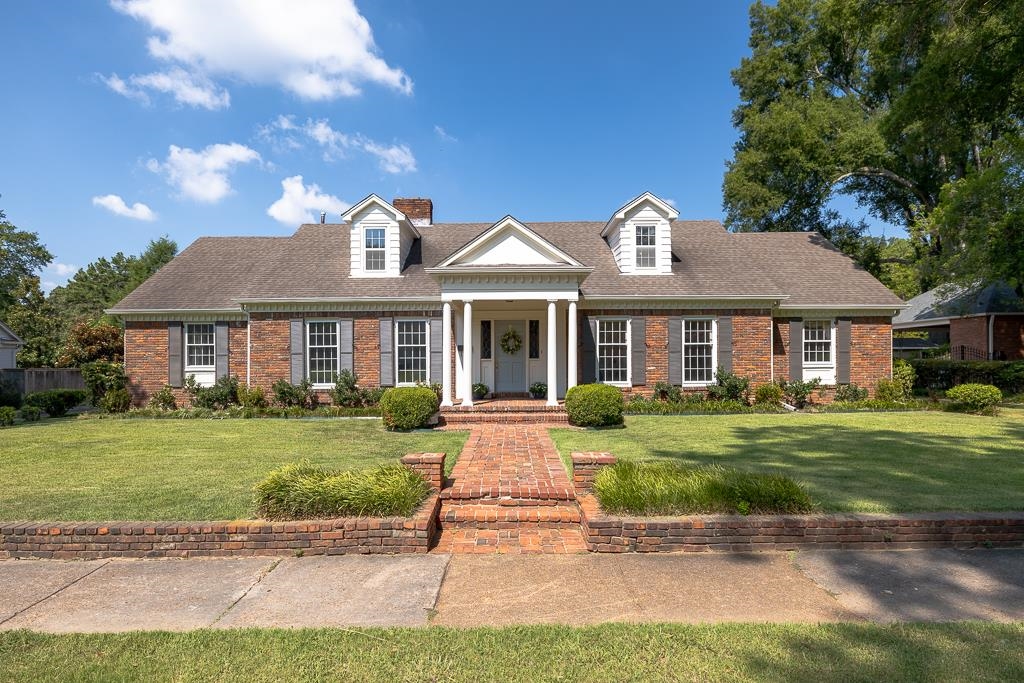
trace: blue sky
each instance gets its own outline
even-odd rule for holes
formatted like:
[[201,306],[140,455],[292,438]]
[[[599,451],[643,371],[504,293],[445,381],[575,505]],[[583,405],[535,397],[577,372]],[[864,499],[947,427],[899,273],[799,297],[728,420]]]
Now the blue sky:
[[6,103],[0,110],[0,206],[17,226],[37,232],[57,258],[42,276],[51,287],[99,256],[139,252],[150,239],[169,234],[183,248],[200,235],[285,235],[323,207],[337,220],[340,209],[373,191],[384,197],[425,195],[434,199],[435,221],[491,221],[510,213],[523,220],[605,219],[623,202],[647,189],[675,203],[683,218],[721,218],[721,179],[736,134],[729,116],[738,99],[728,74],[748,52],[747,2],[442,2],[276,3],[259,0],[227,0],[216,6],[205,0],[118,0],[113,2],[5,3],[5,54],[0,71]]

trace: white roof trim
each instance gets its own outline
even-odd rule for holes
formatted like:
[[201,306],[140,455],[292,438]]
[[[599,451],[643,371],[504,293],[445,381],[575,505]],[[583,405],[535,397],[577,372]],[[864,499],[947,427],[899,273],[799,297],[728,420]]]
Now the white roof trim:
[[[507,228],[511,228],[524,238],[527,243],[540,251],[548,252],[557,260],[564,262],[563,268],[587,268],[586,266],[530,229],[511,215],[507,215],[442,261],[437,266],[425,270],[433,274],[447,268],[458,267],[457,262],[482,245],[493,236]],[[482,266],[470,266],[474,270],[483,270]],[[537,266],[523,266],[523,269],[528,270]]]
[[12,338],[13,342],[17,345],[24,345],[24,340],[22,339],[10,329],[11,328],[1,321],[0,322],[0,331],[3,331],[4,334]]
[[652,204],[658,209],[666,214],[669,221],[672,221],[678,218],[678,211],[672,206],[659,198],[651,192],[644,192],[618,209],[607,223],[601,234],[602,237],[606,237],[614,228],[618,223],[625,219],[626,214],[639,205],[646,202]]
[[420,234],[416,227],[407,217],[404,213],[374,193],[372,193],[358,202],[341,215],[342,222],[351,222],[355,215],[359,213],[372,204],[375,204],[394,214],[398,223],[403,223],[409,227],[418,239]]

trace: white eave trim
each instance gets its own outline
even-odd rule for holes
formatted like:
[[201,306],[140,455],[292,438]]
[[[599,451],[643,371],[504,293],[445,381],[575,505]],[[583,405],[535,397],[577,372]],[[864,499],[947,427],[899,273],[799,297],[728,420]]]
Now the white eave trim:
[[893,322],[893,330],[906,329],[910,329],[924,327],[932,327],[949,325],[952,318],[948,317],[943,317],[939,318],[929,318],[915,321],[905,322]]
[[440,301],[439,297],[427,297],[419,296],[417,297],[301,297],[277,298],[245,298],[236,300],[243,306],[257,304],[283,304],[294,303],[298,304],[319,303],[367,303],[371,304],[393,302],[427,302],[436,303]]
[[745,295],[720,295],[716,294],[698,295],[651,295],[647,294],[639,295],[583,295],[587,301],[628,301],[647,300],[670,301],[717,301],[722,300],[726,301],[735,300],[760,301],[779,301],[788,299],[789,295],[776,294],[764,295],[759,294]]
[[[432,268],[425,269],[427,273],[438,272],[442,269],[451,269],[460,267],[451,265],[469,253],[496,233],[507,227],[511,227],[542,250],[548,251],[558,259],[565,262],[567,266],[554,266],[547,269],[560,268],[587,268],[583,264],[532,230],[520,221],[510,215],[506,215]],[[476,270],[487,267],[475,266],[465,266]],[[529,272],[525,270],[516,269],[520,272]],[[504,272],[499,270],[494,270],[490,272]],[[524,266],[528,270],[531,266]]]
[[616,211],[606,224],[601,234],[602,238],[606,237],[620,222],[624,220],[627,213],[640,204],[644,202],[649,202],[665,213],[670,222],[676,220],[679,214],[675,208],[652,193],[647,191],[625,204]]
[[218,314],[222,313],[229,314],[236,314],[245,313],[240,308],[236,307],[230,308],[211,308],[207,309],[191,308],[165,309],[105,309],[104,313],[111,316],[133,315],[156,314]]

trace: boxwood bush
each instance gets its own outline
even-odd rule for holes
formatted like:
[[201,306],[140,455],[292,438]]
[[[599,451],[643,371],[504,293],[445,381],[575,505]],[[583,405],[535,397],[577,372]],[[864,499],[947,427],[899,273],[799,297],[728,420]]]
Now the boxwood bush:
[[23,406],[20,410],[20,415],[23,421],[28,422],[38,422],[41,418],[41,409],[34,406]]
[[956,386],[946,391],[946,398],[950,400],[952,409],[978,413],[989,412],[993,410],[995,405],[1002,400],[1002,393],[998,387],[985,384],[970,383]]
[[15,422],[16,412],[15,408],[8,406],[0,407],[0,428],[5,427],[13,426],[14,422]]
[[427,426],[430,419],[438,410],[439,403],[435,392],[428,387],[394,387],[385,392],[380,400],[380,407],[384,425],[388,430],[407,430]]
[[754,400],[756,405],[781,407],[783,396],[783,389],[778,383],[770,382],[757,387]]
[[69,410],[84,402],[88,396],[88,392],[81,390],[56,389],[47,391],[32,393],[25,397],[24,404],[37,407],[43,410],[51,417],[60,417],[66,415]]
[[287,465],[272,472],[255,487],[255,513],[263,519],[278,520],[328,518],[347,516],[410,516],[429,493],[430,487],[420,475],[401,465],[382,466],[364,471],[336,471],[304,461]]
[[574,425],[588,427],[595,427],[619,425],[623,423],[624,402],[621,390],[613,386],[602,384],[585,384],[573,387],[568,390],[564,404],[570,422]]

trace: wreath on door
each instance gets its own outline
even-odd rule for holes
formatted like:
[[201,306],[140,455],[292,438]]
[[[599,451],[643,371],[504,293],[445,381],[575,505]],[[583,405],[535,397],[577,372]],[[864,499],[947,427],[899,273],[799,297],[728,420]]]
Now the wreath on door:
[[515,329],[510,327],[502,336],[500,342],[500,346],[503,352],[509,355],[516,355],[522,347],[522,337]]

